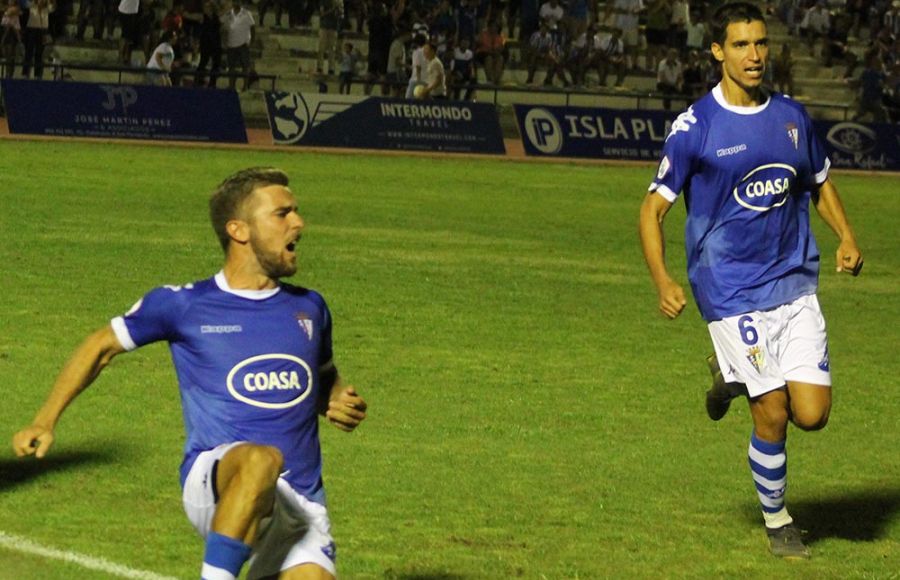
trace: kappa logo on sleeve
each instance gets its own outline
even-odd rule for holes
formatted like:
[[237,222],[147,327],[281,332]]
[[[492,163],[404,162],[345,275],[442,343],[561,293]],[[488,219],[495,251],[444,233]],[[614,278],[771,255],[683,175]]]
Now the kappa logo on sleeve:
[[689,131],[692,126],[697,123],[697,119],[693,111],[693,105],[684,112],[679,115],[672,124],[670,132],[666,139],[667,140],[681,131],[685,132]]

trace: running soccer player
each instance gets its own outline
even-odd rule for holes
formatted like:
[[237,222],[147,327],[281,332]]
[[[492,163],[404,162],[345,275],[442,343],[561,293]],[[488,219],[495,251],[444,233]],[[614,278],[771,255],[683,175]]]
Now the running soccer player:
[[863,260],[834,185],[828,177],[829,162],[803,107],[786,97],[761,88],[768,56],[767,27],[760,9],[750,3],[738,2],[724,5],[716,12],[711,49],[722,70],[722,82],[675,120],[664,147],[663,156],[640,211],[640,232],[643,252],[658,293],[660,312],[674,320],[687,304],[682,287],[668,273],[664,257],[663,219],[681,193],[687,209],[685,236],[689,280],[700,312],[707,324],[716,354],[711,366],[717,379],[706,398],[710,417],[717,420],[725,414],[731,399],[743,391],[747,394],[754,427],[749,448],[749,463],[761,505],[772,554],[787,558],[809,558],[809,552],[785,507],[787,422],[807,431],[825,427],[831,406],[831,382],[825,325],[816,296],[820,256],[809,223],[809,201],[838,236],[837,271],[859,274]]
[[342,384],[332,358],[332,319],[323,298],[317,292],[278,281],[296,272],[296,250],[304,225],[284,172],[270,168],[251,168],[225,179],[210,199],[210,219],[225,253],[224,269],[211,278],[182,286],[165,286],[150,291],[125,314],[89,336],[70,358],[31,425],[13,436],[16,455],[44,457],[53,443],[55,426],[67,405],[97,377],[114,356],[160,340],[168,341],[179,382],[187,440],[180,475],[186,515],[206,542],[201,578],[208,580],[234,580],[252,554],[248,578],[276,577],[285,579],[334,578],[335,552],[325,500],[317,416],[322,413],[337,428],[352,432],[366,416],[367,405],[352,386]]

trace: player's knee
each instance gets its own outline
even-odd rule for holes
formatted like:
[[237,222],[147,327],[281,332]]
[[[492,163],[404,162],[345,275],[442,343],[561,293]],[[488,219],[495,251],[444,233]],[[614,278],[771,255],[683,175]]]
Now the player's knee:
[[807,431],[815,431],[823,429],[828,423],[830,408],[822,409],[802,409],[795,412],[792,421],[798,428]]

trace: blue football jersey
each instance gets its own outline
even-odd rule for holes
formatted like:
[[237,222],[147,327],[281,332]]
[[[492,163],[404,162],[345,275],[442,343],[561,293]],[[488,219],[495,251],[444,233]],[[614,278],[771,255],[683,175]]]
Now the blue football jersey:
[[284,284],[267,291],[230,290],[222,272],[212,278],[183,286],[165,286],[150,291],[125,315],[112,320],[112,326],[122,346],[129,350],[160,340],[168,341],[179,384],[186,435],[185,452],[181,468],[182,486],[198,454],[224,443],[245,441],[277,447],[285,457],[284,478],[299,492],[315,502],[324,503],[321,475],[322,463],[319,443],[317,402],[321,390],[319,371],[332,363],[331,320],[325,300],[315,291]]
[[771,309],[817,291],[819,254],[809,223],[810,192],[826,181],[830,163],[803,106],[775,92],[759,107],[736,107],[726,103],[719,85],[676,118],[665,144],[657,175],[650,188],[672,202],[683,192],[687,213],[685,236],[689,280],[702,317],[708,322],[751,311]]

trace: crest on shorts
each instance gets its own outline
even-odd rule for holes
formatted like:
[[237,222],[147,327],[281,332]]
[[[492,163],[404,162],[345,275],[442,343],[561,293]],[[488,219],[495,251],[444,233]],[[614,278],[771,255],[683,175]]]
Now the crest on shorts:
[[799,139],[799,130],[796,124],[792,123],[788,123],[785,125],[787,132],[788,136],[794,146],[796,151],[798,149]]
[[763,368],[765,364],[764,355],[762,350],[759,346],[750,347],[747,351],[747,358],[749,361],[758,372]]
[[313,336],[313,322],[310,318],[308,314],[304,312],[299,312],[294,315],[297,321],[300,328],[307,336],[308,340],[312,340]]

